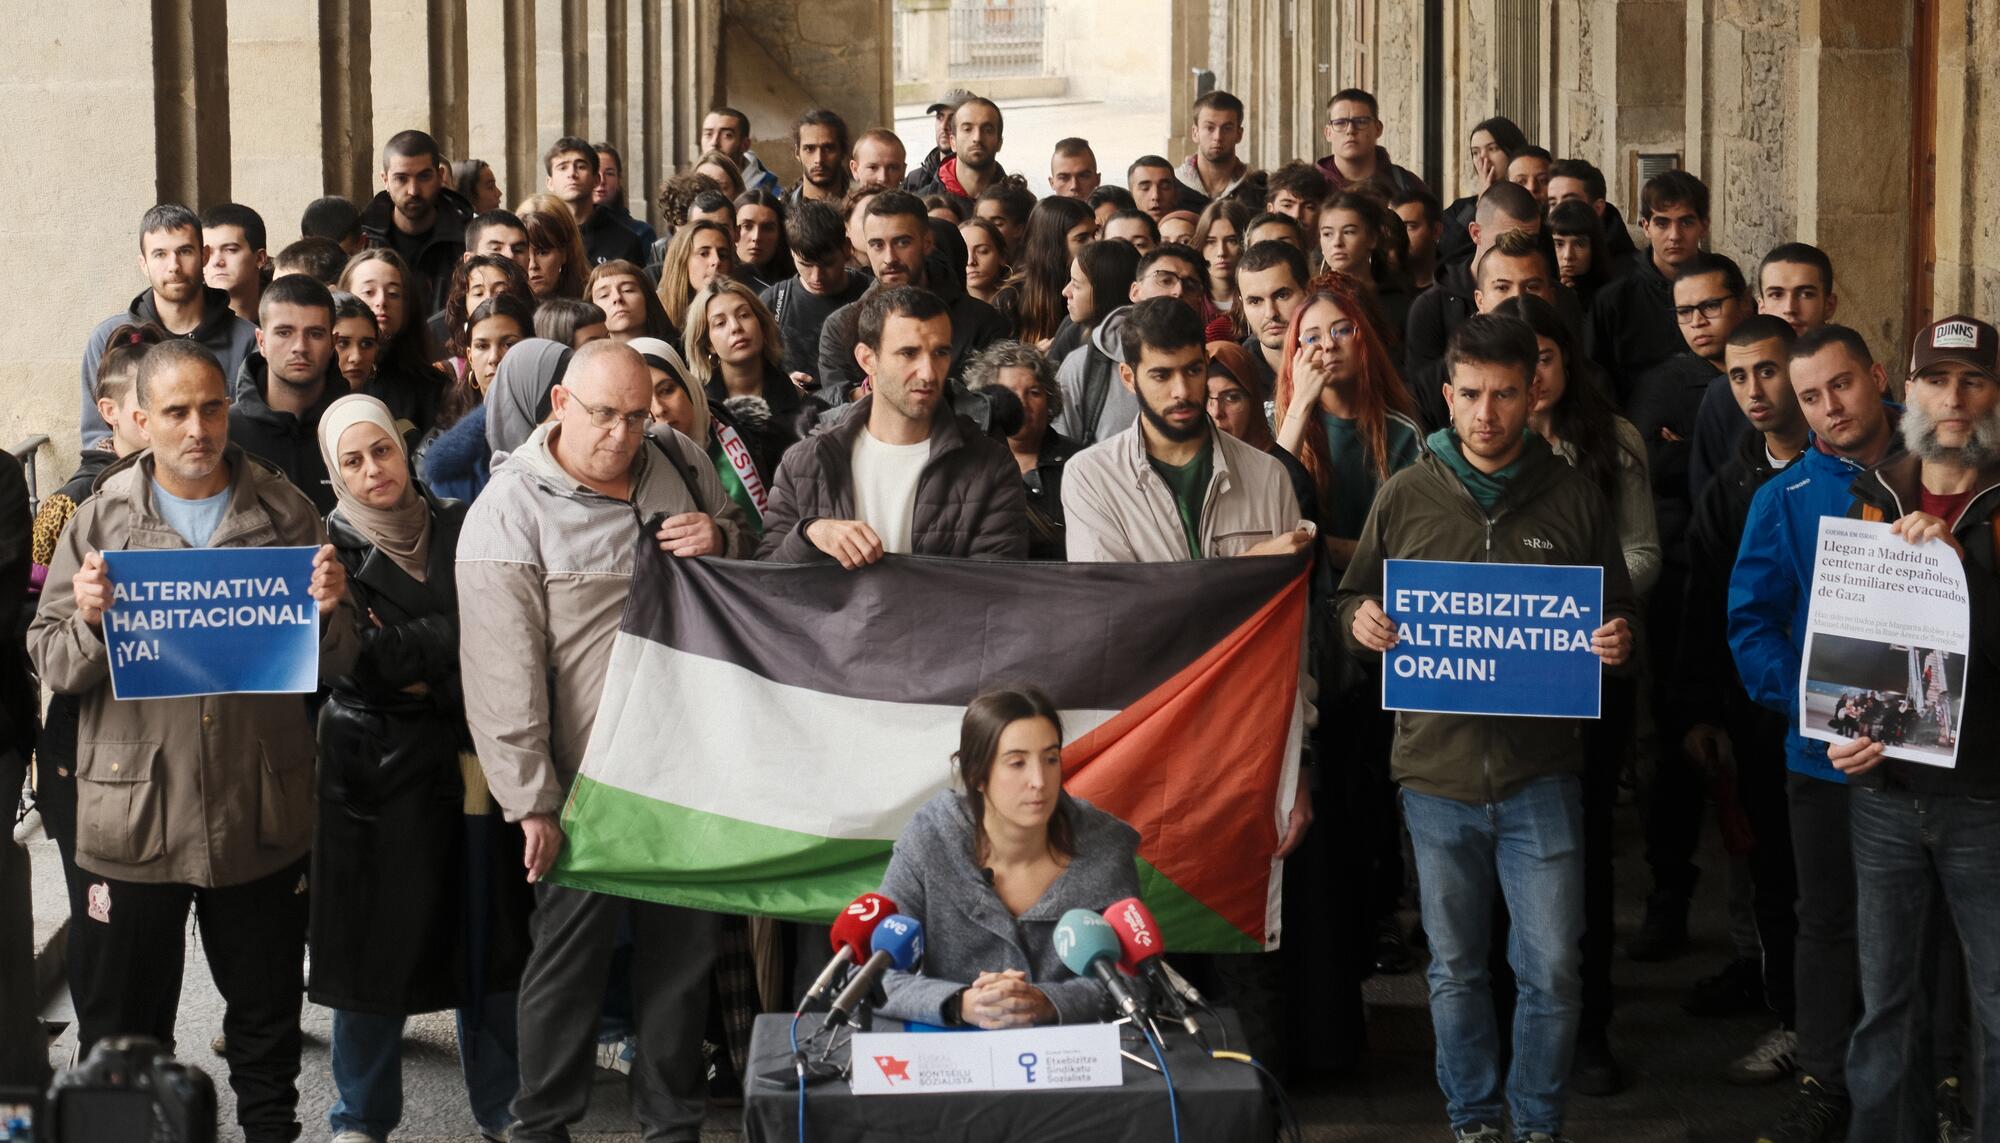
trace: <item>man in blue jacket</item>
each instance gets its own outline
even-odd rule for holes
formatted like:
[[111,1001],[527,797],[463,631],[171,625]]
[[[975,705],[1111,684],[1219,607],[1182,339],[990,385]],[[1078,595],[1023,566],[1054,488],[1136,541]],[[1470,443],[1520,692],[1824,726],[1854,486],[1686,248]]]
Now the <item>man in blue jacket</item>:
[[1804,456],[1760,488],[1753,499],[1728,590],[1728,639],[1744,687],[1753,700],[1785,715],[1790,723],[1786,741],[1787,793],[1798,882],[1795,986],[1800,1087],[1774,1125],[1759,1136],[1761,1143],[1815,1143],[1844,1136],[1849,1115],[1844,1059],[1856,1016],[1855,882],[1849,828],[1848,793],[1843,777],[1827,761],[1825,745],[1798,734],[1798,684],[1820,517],[1847,515],[1856,476],[1897,449],[1892,407],[1886,403],[1887,377],[1860,335],[1846,326],[1826,325],[1798,337],[1789,353],[1790,380],[1813,436]]

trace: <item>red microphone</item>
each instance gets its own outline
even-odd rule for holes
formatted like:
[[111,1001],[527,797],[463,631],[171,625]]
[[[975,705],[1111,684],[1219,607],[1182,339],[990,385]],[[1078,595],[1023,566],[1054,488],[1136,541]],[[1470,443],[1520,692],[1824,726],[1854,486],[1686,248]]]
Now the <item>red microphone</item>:
[[813,1002],[827,999],[833,992],[836,979],[842,969],[866,962],[871,953],[871,937],[883,919],[897,912],[897,906],[891,899],[876,893],[864,893],[846,906],[833,924],[829,940],[834,954],[801,1001],[798,1009],[802,1011]]
[[1187,1007],[1188,1002],[1200,1003],[1198,999],[1190,995],[1192,987],[1183,988],[1164,959],[1165,945],[1160,929],[1147,907],[1138,897],[1117,901],[1102,914],[1118,937],[1121,953],[1118,967],[1129,975],[1145,977],[1157,997],[1171,1001],[1180,1012],[1184,1027],[1192,1036],[1198,1033]]

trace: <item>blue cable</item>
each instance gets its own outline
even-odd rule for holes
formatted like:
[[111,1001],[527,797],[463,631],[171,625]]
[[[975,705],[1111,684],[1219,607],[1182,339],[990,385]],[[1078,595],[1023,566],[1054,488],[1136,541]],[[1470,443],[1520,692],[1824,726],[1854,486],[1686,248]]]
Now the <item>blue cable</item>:
[[1161,1046],[1148,1027],[1141,1023],[1140,1029],[1158,1063],[1167,1088],[1174,1143],[1180,1143],[1181,1137],[1178,1113],[1177,1099],[1171,1075]]
[[790,1025],[789,1037],[794,1057],[794,1064],[797,1075],[797,1086],[798,1096],[797,1105],[798,1137],[799,1143],[805,1143],[806,1138],[805,1117],[806,1083],[804,1062],[802,1058],[797,1033],[798,1026],[803,1012],[803,1008],[796,1011]]

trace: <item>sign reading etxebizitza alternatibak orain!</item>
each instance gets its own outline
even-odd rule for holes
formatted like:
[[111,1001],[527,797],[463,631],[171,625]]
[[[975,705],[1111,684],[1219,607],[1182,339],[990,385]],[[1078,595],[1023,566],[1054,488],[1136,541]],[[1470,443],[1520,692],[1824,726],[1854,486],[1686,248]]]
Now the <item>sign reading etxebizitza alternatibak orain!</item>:
[[1590,566],[1468,563],[1390,559],[1385,563],[1383,608],[1398,630],[1399,643],[1383,657],[1383,703],[1384,709],[1483,715],[1597,718],[1600,713],[1601,661],[1591,649],[1592,632],[1603,624],[1601,567]]
[[311,693],[318,685],[318,607],[310,593],[314,547],[104,551],[114,600],[102,619],[114,697],[121,700],[236,693]]

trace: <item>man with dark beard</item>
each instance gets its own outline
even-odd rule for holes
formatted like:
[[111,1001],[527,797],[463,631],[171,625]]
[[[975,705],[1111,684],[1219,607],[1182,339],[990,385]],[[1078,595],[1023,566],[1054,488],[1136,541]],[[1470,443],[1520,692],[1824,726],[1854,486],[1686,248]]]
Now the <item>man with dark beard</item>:
[[452,269],[466,251],[465,229],[475,213],[467,200],[443,185],[444,158],[434,138],[423,131],[407,130],[392,136],[383,147],[381,181],[383,189],[362,212],[360,224],[369,246],[393,248],[424,281],[429,300],[425,314],[443,309],[449,292]]
[[807,111],[794,125],[793,138],[797,160],[802,172],[801,180],[784,195],[786,214],[793,213],[803,201],[821,201],[837,206],[847,193],[850,183],[847,159],[850,147],[848,126],[835,111],[822,108]]
[[[1223,556],[1293,554],[1315,544],[1315,527],[1303,519],[1285,466],[1256,447],[1215,429],[1206,412],[1208,362],[1202,322],[1192,307],[1173,295],[1141,298],[1121,311],[1119,377],[1139,408],[1134,424],[1075,455],[1067,464],[1061,496],[1067,531],[1067,558],[1073,562],[1165,562]],[[1275,1058],[1284,1024],[1274,956],[1245,954],[1215,957],[1210,968],[1225,1000],[1239,1010],[1252,1051],[1264,1059]],[[1282,837],[1273,856],[1283,858],[1296,849],[1313,817],[1308,770],[1302,766]]]
[[998,105],[985,98],[973,97],[958,106],[953,116],[954,154],[938,163],[934,177],[915,192],[921,197],[939,193],[950,194],[970,205],[982,192],[1006,179],[1006,173],[996,159],[1003,142],[1004,120]]
[[[1956,1106],[1958,1083],[1913,1034],[1929,1007],[1919,984],[1940,932],[1955,930],[1963,945],[1983,1052],[1983,1074],[1969,1088],[1980,1095],[1978,1122],[1988,1130],[2000,1114],[2000,1010],[1991,968],[2000,956],[2000,915],[1992,911],[1990,887],[2000,870],[2000,774],[2000,715],[1994,703],[2000,566],[1993,530],[2000,507],[2000,336],[1991,324],[1956,314],[1920,330],[1913,345],[1901,433],[1906,452],[1872,468],[1852,486],[1860,518],[1893,522],[1894,532],[1912,545],[1940,539],[1958,557],[1970,596],[1971,649],[1955,687],[1961,720],[1956,766],[1943,767],[1884,758],[1885,744],[1864,736],[1828,746],[1827,760],[1847,778],[1856,890],[1856,941],[1863,1009],[1849,1042],[1847,1076],[1852,1112],[1847,1135],[1854,1139],[1925,1138],[1972,1123]],[[1926,734],[1910,697],[1904,697],[1885,715],[1882,736],[1891,744],[1935,748],[1936,734]],[[1940,896],[1951,929],[1933,923]]]

